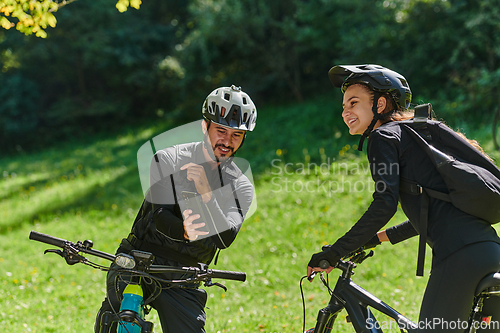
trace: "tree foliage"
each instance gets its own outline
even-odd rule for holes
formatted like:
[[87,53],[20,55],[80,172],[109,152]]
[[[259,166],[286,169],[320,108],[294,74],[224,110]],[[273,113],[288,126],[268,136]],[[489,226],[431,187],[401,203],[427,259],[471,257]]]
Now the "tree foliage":
[[[53,12],[57,11],[59,4],[50,0],[33,1],[23,0],[2,0],[0,3],[0,12],[3,16],[0,16],[0,23],[3,28],[9,29],[15,26],[16,29],[28,35],[34,33],[39,37],[45,38],[47,34],[44,29],[48,26],[55,27],[57,22]],[[17,19],[17,24],[13,23],[13,19]]]
[[[37,37],[46,38],[48,33],[44,30],[49,26],[55,28],[57,21],[54,14],[58,9],[77,0],[64,0],[60,1],[48,0],[0,0],[0,25],[7,30],[14,27],[21,32],[27,35],[35,34]],[[139,10],[142,0],[118,0],[115,7],[121,12],[126,12],[129,6]],[[17,19],[17,23],[13,23],[13,19]]]
[[403,67],[420,89],[422,95],[446,101],[441,107],[447,116],[460,118],[463,123],[470,122],[475,123],[479,121],[486,123],[491,121],[493,112],[500,101],[496,92],[500,83],[500,10],[495,0],[474,1],[454,0],[452,1],[411,1],[405,12],[401,33],[404,39],[412,42],[405,45],[403,52],[405,58]]

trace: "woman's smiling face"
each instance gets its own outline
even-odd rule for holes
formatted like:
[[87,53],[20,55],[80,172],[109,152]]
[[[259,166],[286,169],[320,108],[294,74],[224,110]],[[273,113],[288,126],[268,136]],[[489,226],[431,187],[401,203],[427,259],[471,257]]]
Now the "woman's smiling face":
[[349,133],[352,135],[359,134],[363,134],[373,119],[373,111],[372,113],[373,98],[367,87],[359,84],[355,84],[348,87],[343,96],[343,109],[342,116],[344,121],[349,128]]

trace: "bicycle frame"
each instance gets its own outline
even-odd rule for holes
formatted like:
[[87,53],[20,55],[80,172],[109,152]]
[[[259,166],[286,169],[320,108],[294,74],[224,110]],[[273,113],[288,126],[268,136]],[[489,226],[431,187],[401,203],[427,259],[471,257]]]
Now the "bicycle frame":
[[369,307],[379,311],[395,320],[395,324],[399,327],[402,332],[416,332],[417,325],[408,319],[376,297],[353,282],[350,278],[355,264],[351,262],[342,262],[336,267],[340,269],[344,272],[339,278],[333,291],[329,304],[324,308],[319,311],[316,326],[314,330],[315,333],[330,333],[335,320],[339,313],[345,308],[348,314],[350,320],[356,332],[368,332],[373,333],[378,332],[382,332],[381,327]]
[[[331,296],[329,304],[319,311],[315,328],[306,332],[313,333],[330,333],[338,314],[345,308],[348,314],[348,321],[351,322],[356,332],[369,333],[383,333],[382,328],[391,327],[398,327],[399,331],[409,333],[416,332],[419,326],[395,310],[373,295],[356,284],[351,279],[356,263],[360,263],[374,254],[372,250],[367,256],[365,251],[361,249],[345,257],[348,261],[340,260],[336,267],[342,271],[332,292],[321,273],[320,278],[324,285],[329,289]],[[476,290],[476,295],[464,332],[473,333],[484,323],[488,324],[491,317],[483,314],[482,309],[484,299],[491,297],[500,297],[500,273],[491,273],[481,280]],[[395,320],[389,324],[380,325],[370,308],[380,312]],[[312,279],[316,273],[309,278]]]

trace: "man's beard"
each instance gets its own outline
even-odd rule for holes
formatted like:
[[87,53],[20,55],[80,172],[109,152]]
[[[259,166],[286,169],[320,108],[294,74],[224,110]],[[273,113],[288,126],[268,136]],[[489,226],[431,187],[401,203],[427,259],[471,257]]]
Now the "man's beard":
[[[229,146],[225,146],[225,145],[218,143],[220,144],[214,144],[216,145],[212,147],[214,154],[214,156],[217,162],[223,162],[234,155],[234,148]],[[215,155],[215,152],[218,147],[221,147],[229,150],[226,154],[226,156],[223,156],[219,157]]]
[[[236,152],[233,147],[226,147],[225,145],[218,143],[220,144],[216,144],[213,146],[211,145],[208,137],[208,133],[205,133],[203,141],[203,144],[209,155],[212,160],[218,163],[227,161],[230,158],[234,156]],[[217,147],[219,147],[220,146],[230,150],[231,154],[230,156],[220,158],[216,156],[215,155],[215,151]]]

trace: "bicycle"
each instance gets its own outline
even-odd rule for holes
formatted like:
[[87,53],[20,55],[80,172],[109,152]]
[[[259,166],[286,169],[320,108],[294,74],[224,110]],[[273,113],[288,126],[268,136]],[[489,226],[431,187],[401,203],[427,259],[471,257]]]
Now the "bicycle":
[[[198,284],[203,282],[205,287],[217,286],[227,291],[226,287],[220,283],[212,282],[212,278],[240,281],[245,282],[246,274],[242,272],[237,272],[208,269],[207,265],[202,264],[198,267],[181,267],[153,265],[154,256],[150,253],[134,250],[129,254],[119,253],[115,255],[92,249],[94,243],[89,240],[75,243],[31,230],[29,239],[37,241],[61,248],[63,250],[55,249],[47,249],[44,253],[54,253],[64,258],[69,266],[79,263],[104,271],[116,271],[123,282],[128,283],[123,292],[119,310],[105,311],[99,324],[101,333],[108,333],[114,323],[118,326],[118,333],[152,333],[154,324],[144,319],[151,309],[147,306],[157,295],[152,294],[148,299],[144,300],[142,283],[146,280],[151,284],[155,284],[157,292],[161,291],[162,287],[160,283],[166,284],[171,287],[189,284]],[[84,257],[81,253],[87,254],[113,262],[112,268],[97,264]],[[187,278],[171,279],[166,279],[153,275],[162,273],[184,274]]]
[[[357,265],[374,255],[374,251],[367,252],[361,248],[341,259],[335,267],[342,271],[333,290],[329,286],[328,282],[320,271],[320,279],[330,293],[331,297],[328,305],[319,311],[315,328],[305,331],[305,303],[304,307],[304,333],[331,333],[334,323],[339,313],[345,308],[348,314],[347,320],[354,328],[355,332],[365,332],[376,333],[383,332],[383,328],[396,325],[401,332],[417,332],[419,326],[379,299],[353,282],[351,278]],[[491,316],[487,316],[481,312],[484,300],[489,297],[500,296],[500,273],[491,273],[481,280],[476,288],[475,297],[468,321],[462,323],[465,333],[473,333],[483,325],[490,324]],[[370,308],[374,309],[386,315],[394,320],[390,325],[383,325],[379,323]],[[325,259],[320,262],[320,268],[327,268],[331,266]],[[310,281],[319,272],[314,272],[309,278]]]

